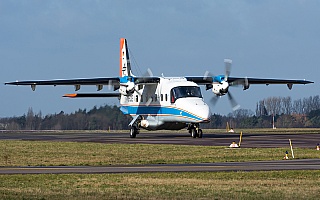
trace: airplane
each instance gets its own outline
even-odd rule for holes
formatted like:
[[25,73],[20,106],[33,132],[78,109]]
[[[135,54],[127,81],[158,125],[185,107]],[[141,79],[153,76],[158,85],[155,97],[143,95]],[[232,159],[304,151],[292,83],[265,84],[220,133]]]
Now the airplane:
[[[37,80],[8,82],[4,84],[9,85],[29,85],[34,92],[37,85],[73,85],[76,91],[80,90],[82,85],[96,85],[98,93],[80,93],[66,94],[62,97],[76,98],[91,97],[117,97],[120,101],[120,110],[125,114],[132,116],[132,120],[129,124],[130,132],[130,138],[135,138],[141,129],[151,130],[176,130],[187,129],[192,138],[202,138],[203,134],[200,124],[209,122],[212,115],[208,105],[204,102],[199,85],[205,86],[206,90],[211,89],[214,95],[212,102],[216,102],[219,97],[227,95],[234,110],[240,107],[229,92],[229,87],[239,85],[243,87],[243,90],[247,90],[251,84],[286,84],[291,91],[293,84],[309,84],[314,82],[305,80],[272,79],[239,77],[234,77],[230,76],[230,72],[232,60],[225,58],[225,74],[215,76],[207,72],[202,76],[168,77],[163,76],[159,77],[153,76],[151,70],[148,70],[148,75],[140,76],[136,76],[132,73],[126,38],[120,38],[120,60],[119,77],[107,77],[97,78],[75,79]],[[105,93],[99,92],[105,86],[119,92]]]

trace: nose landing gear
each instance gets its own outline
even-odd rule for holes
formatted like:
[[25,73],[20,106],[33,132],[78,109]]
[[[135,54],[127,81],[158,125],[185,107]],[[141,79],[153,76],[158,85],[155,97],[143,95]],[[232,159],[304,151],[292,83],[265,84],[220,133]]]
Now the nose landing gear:
[[202,129],[199,128],[199,124],[192,124],[188,125],[188,130],[192,138],[197,138],[195,137],[202,138],[203,134]]

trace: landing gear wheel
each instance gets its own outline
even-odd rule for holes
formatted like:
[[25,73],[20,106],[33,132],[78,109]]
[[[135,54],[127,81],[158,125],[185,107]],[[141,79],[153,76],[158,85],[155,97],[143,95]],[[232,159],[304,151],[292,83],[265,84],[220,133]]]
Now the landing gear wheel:
[[136,138],[137,130],[135,127],[131,127],[130,132],[130,138]]
[[198,137],[201,138],[202,138],[203,133],[201,128],[200,130],[199,128],[198,133]]
[[191,136],[192,138],[196,138],[197,134],[196,130],[197,129],[193,128],[191,130]]

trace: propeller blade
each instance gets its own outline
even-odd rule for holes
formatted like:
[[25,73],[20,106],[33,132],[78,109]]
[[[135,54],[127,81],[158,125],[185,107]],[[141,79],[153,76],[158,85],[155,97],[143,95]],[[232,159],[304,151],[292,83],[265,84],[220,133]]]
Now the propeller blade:
[[230,83],[230,86],[243,86],[243,90],[245,90],[249,89],[249,82],[247,77],[246,77],[242,79],[239,79]]
[[135,89],[135,91],[139,96],[143,96],[142,95],[139,91]]
[[108,83],[107,87],[108,85],[108,90],[111,90],[113,85],[112,84],[112,80],[110,80],[109,79]]
[[211,82],[214,80],[212,80],[213,78],[212,77],[214,76],[211,72],[207,71],[204,73],[203,80],[207,81],[205,80],[207,80]]
[[147,102],[146,103],[147,108],[151,103],[152,102],[152,98],[149,98]]
[[[153,77],[153,74],[150,68],[146,69],[148,70],[143,74],[143,77],[149,77],[147,78],[152,77]],[[144,78],[143,80],[145,80]]]
[[149,77],[153,77],[153,74],[150,68],[148,68],[147,71],[147,73]]
[[219,99],[219,97],[215,95],[211,98],[211,100],[210,101],[213,106],[215,106],[217,102]]
[[233,111],[234,111],[240,108],[240,106],[233,97],[230,92],[226,93],[228,94],[228,98],[231,104]]
[[225,65],[225,81],[227,81],[229,76],[231,72],[231,68],[232,60],[230,59],[224,59]]
[[204,81],[208,81],[211,83],[206,84],[206,90],[208,90],[212,88],[213,87],[212,84],[214,75],[210,72],[208,71],[207,70],[204,74],[203,79]]

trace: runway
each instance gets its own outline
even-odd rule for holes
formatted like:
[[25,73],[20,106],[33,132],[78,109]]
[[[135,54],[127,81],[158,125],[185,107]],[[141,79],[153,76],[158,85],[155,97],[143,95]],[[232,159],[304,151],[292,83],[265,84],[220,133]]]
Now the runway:
[[[7,132],[0,132],[0,140],[18,140],[41,141],[56,141],[79,142],[117,143],[136,144],[166,144],[189,145],[216,146],[229,146],[234,141],[239,142],[239,133],[204,133],[203,138],[191,138],[189,134],[176,132],[144,132],[137,135],[137,138],[129,138],[129,133],[120,133],[116,132],[106,133],[88,133],[84,132],[64,133],[52,131],[44,133],[38,132],[19,132],[15,133]],[[248,134],[244,132],[241,144],[242,148],[267,148],[288,147],[290,138],[294,147],[305,148],[315,148],[320,141],[320,134],[276,134],[274,133],[270,134],[266,133],[252,134],[253,133]]]
[[[74,166],[34,167],[0,167],[0,174],[44,174],[89,173],[135,173],[158,172],[205,172],[228,171],[247,171],[290,170],[320,170],[320,159],[302,159],[300,160],[288,160],[268,161],[246,162],[212,163],[186,164],[160,164],[162,165],[106,166],[93,167],[85,166]],[[141,133],[135,138],[129,138],[129,133],[117,133],[113,132],[109,133],[96,133],[80,132],[66,133],[53,131],[44,133],[42,132],[25,132],[0,132],[0,140],[17,140],[40,141],[54,141],[77,142],[117,143],[138,144],[166,144],[189,145],[224,146],[229,146],[232,141],[239,141],[239,133],[205,133],[203,138],[191,138],[187,133],[171,132],[151,132]],[[241,148],[266,148],[289,147],[289,139],[291,139],[294,147],[305,148],[315,148],[320,141],[320,134],[269,134],[265,133],[253,134],[249,134],[243,133]],[[315,153],[320,153],[316,150]]]
[[115,166],[100,166],[102,167],[78,166],[73,167],[71,166],[43,167],[0,167],[0,174],[67,174],[74,173],[81,174],[104,173],[136,173],[159,172],[207,172],[230,171],[259,171],[282,170],[320,170],[320,159],[304,159],[302,160],[290,160],[268,161],[242,162],[211,163],[189,164],[170,164],[148,165]]

